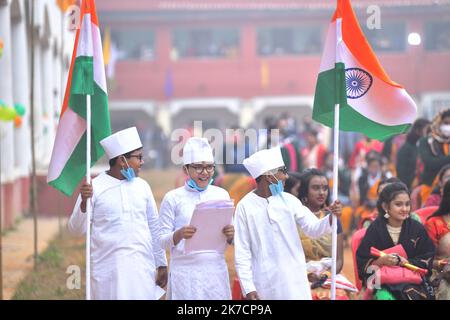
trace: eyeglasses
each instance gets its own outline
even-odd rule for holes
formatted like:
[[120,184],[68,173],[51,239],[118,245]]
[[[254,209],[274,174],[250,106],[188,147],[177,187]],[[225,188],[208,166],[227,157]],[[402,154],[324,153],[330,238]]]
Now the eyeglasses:
[[278,172],[282,172],[283,174],[287,174],[288,172],[287,167],[280,167],[282,168],[278,168]]
[[279,172],[281,172],[286,175],[288,173],[288,169],[285,167],[279,167],[281,168],[270,170],[264,175],[274,175],[278,173]]
[[214,172],[215,168],[215,165],[200,166],[194,165],[190,165],[195,171],[197,174],[201,174],[205,169],[207,173],[211,173]]
[[143,155],[141,154],[137,155],[129,155],[128,158],[134,157],[138,159],[140,161],[144,160],[143,159]]

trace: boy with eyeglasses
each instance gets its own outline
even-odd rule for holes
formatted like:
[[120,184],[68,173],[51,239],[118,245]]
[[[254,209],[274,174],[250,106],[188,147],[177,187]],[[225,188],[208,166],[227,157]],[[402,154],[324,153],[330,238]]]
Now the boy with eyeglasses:
[[91,201],[91,295],[92,299],[103,300],[131,299],[146,300],[159,299],[157,285],[164,287],[167,282],[167,262],[164,250],[160,247],[159,240],[161,229],[159,223],[156,204],[150,186],[142,179],[137,177],[143,162],[142,158],[143,150],[141,141],[136,128],[132,127],[118,132],[104,139],[100,142],[109,159],[110,168],[92,180],[92,185],[86,184],[82,185],[80,194],[68,224],[69,229],[72,233],[80,235],[86,233],[86,209],[87,201]]
[[[320,220],[294,196],[283,191],[285,181],[288,177],[280,148],[276,147],[271,149],[259,151],[244,160],[243,164],[257,182],[257,188],[245,196],[237,205],[235,219],[236,232],[235,239],[235,264],[241,287],[244,294],[248,300],[292,300],[296,299],[305,300],[312,300],[306,269],[305,257],[296,226],[298,224],[309,237],[316,238],[331,232],[331,215]],[[335,201],[329,208],[336,216],[340,216],[339,201]]]
[[[160,213],[160,219],[162,228],[161,245],[170,251],[170,270],[167,299],[176,300],[231,300],[231,294],[227,264],[223,254],[215,251],[197,251],[186,254],[184,251],[185,239],[191,239],[197,229],[189,224],[194,210],[197,204],[211,200],[226,200],[230,199],[228,192],[221,188],[211,185],[215,167],[212,149],[206,138],[193,137],[188,139],[183,149],[183,169],[188,179],[184,186],[171,191],[166,194],[161,204]],[[229,244],[233,243],[234,233],[234,225],[228,225],[223,228],[223,232]]]

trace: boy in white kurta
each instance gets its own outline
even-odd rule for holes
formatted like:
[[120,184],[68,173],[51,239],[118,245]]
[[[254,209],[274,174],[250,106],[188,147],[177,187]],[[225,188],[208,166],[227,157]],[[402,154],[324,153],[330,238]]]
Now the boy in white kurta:
[[[305,258],[296,226],[297,223],[307,235],[313,238],[319,237],[325,233],[331,232],[331,220],[328,216],[320,220],[294,196],[283,191],[284,181],[288,178],[279,147],[260,151],[244,160],[244,165],[257,182],[257,189],[245,196],[238,204],[236,210],[235,263],[242,290],[248,299],[271,299],[278,300],[303,299],[307,300],[312,299],[307,275]],[[330,207],[334,214],[338,215],[339,211],[334,209],[340,205],[336,202]]]
[[160,230],[156,204],[150,187],[143,179],[136,177],[142,164],[142,145],[135,127],[119,132],[101,141],[102,145],[110,159],[110,170],[102,173],[92,180],[92,186],[86,184],[82,186],[81,193],[78,199],[68,225],[70,231],[80,235],[86,233],[86,200],[91,198],[92,207],[91,222],[91,295],[93,299],[107,300],[112,299],[157,299],[156,292],[156,284],[164,286],[167,280],[167,263],[164,250],[159,245]]
[[[185,254],[184,250],[185,240],[191,238],[195,233],[195,227],[189,225],[195,206],[199,203],[210,200],[230,199],[228,191],[210,184],[214,169],[214,159],[211,147],[206,139],[193,137],[186,142],[183,151],[183,157],[184,169],[189,178],[185,185],[167,193],[162,202],[160,210],[160,218],[162,230],[161,242],[163,247],[170,250],[170,271],[167,298],[174,300],[218,300],[231,299],[231,293],[227,265],[223,254],[215,251],[199,251]],[[233,241],[234,228],[231,224],[222,229],[229,244]]]

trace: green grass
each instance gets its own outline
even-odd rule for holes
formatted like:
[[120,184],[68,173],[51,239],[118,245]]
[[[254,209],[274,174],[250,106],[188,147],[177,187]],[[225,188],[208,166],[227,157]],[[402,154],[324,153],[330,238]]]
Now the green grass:
[[[73,300],[84,299],[85,295],[84,284],[84,265],[85,261],[84,254],[84,239],[71,237],[66,233],[62,233],[51,242],[48,247],[38,258],[37,266],[20,283],[12,299],[15,300]],[[67,280],[71,275],[65,272],[70,265],[75,265],[80,266],[82,284],[80,289],[69,289],[66,284]]]
[[38,262],[47,266],[51,268],[61,268],[64,259],[63,254],[59,248],[54,244],[52,244],[47,248],[48,249],[42,253],[38,258]]

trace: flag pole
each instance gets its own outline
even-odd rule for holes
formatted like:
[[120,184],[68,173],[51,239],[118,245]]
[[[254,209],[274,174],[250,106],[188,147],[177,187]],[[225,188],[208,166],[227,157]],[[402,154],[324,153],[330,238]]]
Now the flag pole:
[[[90,261],[90,241],[91,225],[90,221],[91,215],[91,199],[88,199],[86,206],[86,216],[87,214],[86,223],[86,285],[86,300],[91,300],[91,291],[90,289],[91,285],[90,278],[91,280],[90,272],[91,274]],[[86,183],[91,185],[91,165],[90,167],[91,159],[91,96],[88,94],[86,97],[86,105],[87,109],[86,120],[87,124],[86,137]]]
[[[334,201],[338,199],[338,173],[339,151],[339,104],[335,104],[334,117],[334,134],[334,141],[333,178],[333,194],[332,196]],[[336,273],[337,251],[337,219],[334,214],[332,217],[332,255],[331,290],[331,300],[336,300]]]
[[[333,174],[333,192],[332,197],[335,202],[338,198],[338,184],[339,178],[338,174],[339,156],[339,131],[340,103],[341,85],[345,79],[340,79],[341,71],[341,66],[336,68],[336,83],[335,87],[336,93],[336,99],[334,113],[334,122],[333,131],[334,141]],[[337,251],[337,218],[333,214],[332,219],[332,257],[331,280],[331,300],[336,300],[336,273]],[[336,39],[335,58],[336,64],[342,62],[339,51],[340,45],[342,41],[342,19],[338,18],[336,21]]]

